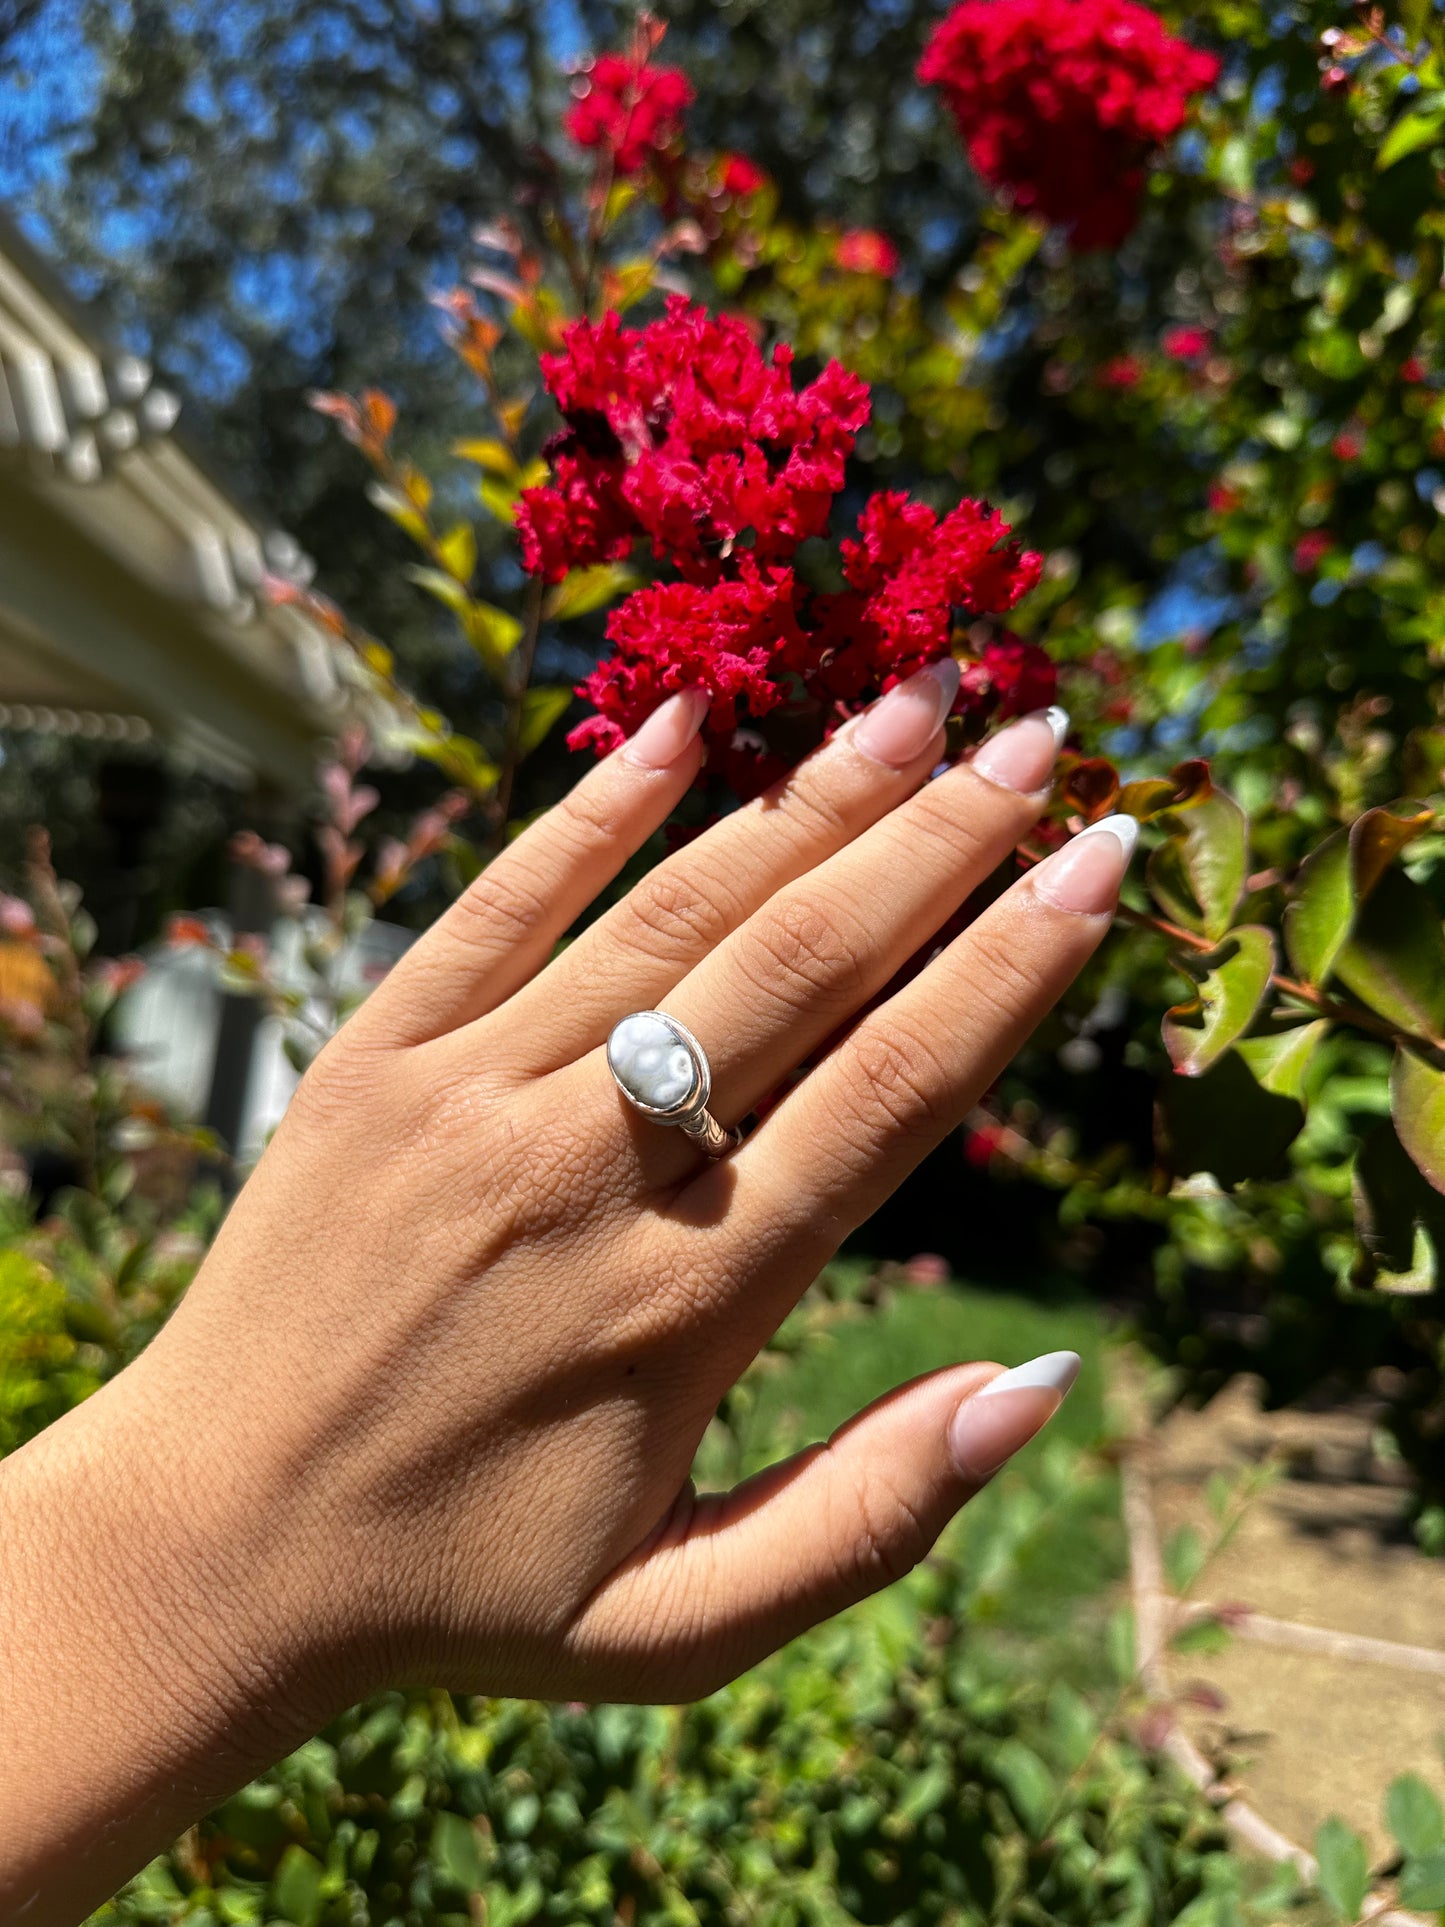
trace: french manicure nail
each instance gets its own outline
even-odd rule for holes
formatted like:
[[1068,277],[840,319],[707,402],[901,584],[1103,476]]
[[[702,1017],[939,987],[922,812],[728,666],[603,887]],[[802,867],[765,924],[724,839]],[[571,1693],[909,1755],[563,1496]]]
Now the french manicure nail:
[[1054,706],[1016,719],[983,743],[970,761],[974,772],[1000,787],[1026,795],[1035,793],[1046,784],[1068,731],[1069,715],[1062,707]]
[[1032,872],[1032,886],[1037,895],[1056,908],[1079,914],[1101,914],[1112,910],[1137,842],[1139,822],[1129,814],[1114,814],[1093,822]]
[[950,1424],[948,1438],[950,1453],[961,1474],[977,1484],[988,1479],[1042,1428],[1057,1410],[1078,1376],[1081,1360],[1074,1351],[1056,1351],[1001,1374],[959,1406]]
[[669,697],[645,719],[624,747],[623,754],[626,760],[645,769],[662,770],[674,763],[696,736],[708,711],[710,699],[706,690],[692,689],[678,692]]
[[928,747],[951,708],[959,686],[960,670],[958,662],[950,657],[934,662],[891,690],[865,712],[851,733],[851,742],[864,756],[894,768],[905,768]]

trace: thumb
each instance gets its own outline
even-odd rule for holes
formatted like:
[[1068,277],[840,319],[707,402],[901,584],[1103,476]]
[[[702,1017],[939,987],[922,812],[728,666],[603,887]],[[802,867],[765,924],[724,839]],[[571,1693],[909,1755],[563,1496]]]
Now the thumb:
[[727,1494],[682,1502],[657,1536],[596,1592],[572,1629],[572,1650],[607,1674],[607,1696],[649,1700],[693,1699],[713,1690],[800,1632],[903,1576],[930,1550],[944,1525],[1053,1415],[1077,1376],[1080,1360],[1061,1350],[1004,1373],[980,1364],[946,1369],[901,1386],[846,1423],[830,1440],[750,1479]]

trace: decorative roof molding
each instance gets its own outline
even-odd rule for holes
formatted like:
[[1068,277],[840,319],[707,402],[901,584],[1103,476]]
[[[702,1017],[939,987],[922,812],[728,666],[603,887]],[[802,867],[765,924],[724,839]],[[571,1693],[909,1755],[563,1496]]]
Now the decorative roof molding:
[[[315,567],[290,535],[259,523],[210,472],[204,458],[176,432],[183,404],[140,357],[111,349],[50,267],[11,223],[0,215],[0,483],[8,477],[149,591],[179,605],[194,629],[196,650],[225,656],[230,687],[239,670],[272,710],[279,698],[292,705],[288,743],[278,760],[294,768],[298,737],[328,734],[339,722],[348,697],[330,647],[298,609],[272,605],[259,591],[266,574],[309,582]],[[226,735],[225,711],[158,713],[154,678],[150,689],[136,692],[136,705],[171,735]],[[251,741],[236,750],[242,766],[260,767],[269,760],[251,728]],[[85,649],[83,639],[55,637],[61,655]],[[0,579],[0,620],[3,616],[6,584]]]

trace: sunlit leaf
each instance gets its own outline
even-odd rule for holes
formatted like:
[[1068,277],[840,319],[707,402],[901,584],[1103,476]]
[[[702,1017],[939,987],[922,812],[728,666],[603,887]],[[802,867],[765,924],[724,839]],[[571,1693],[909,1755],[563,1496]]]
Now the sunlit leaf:
[[1198,995],[1192,1003],[1173,1008],[1163,1022],[1163,1038],[1176,1072],[1197,1077],[1213,1065],[1254,1021],[1269,987],[1274,963],[1273,935],[1261,925],[1245,925],[1233,929],[1218,950],[1206,955],[1182,954],[1175,959],[1180,968],[1198,979]]
[[469,582],[475,569],[477,549],[475,532],[469,523],[459,522],[447,531],[438,545],[438,553],[445,568],[463,587]]
[[494,438],[464,439],[452,445],[452,453],[481,467],[504,480],[514,480],[518,473],[518,466],[511,450],[504,442]]
[[1237,802],[1218,788],[1205,800],[1180,813],[1173,835],[1153,854],[1147,877],[1166,914],[1216,940],[1224,936],[1242,896],[1248,869],[1247,821]]
[[463,619],[463,627],[468,640],[491,672],[499,678],[504,674],[507,660],[524,634],[524,625],[519,619],[508,612],[486,602],[469,599]]
[[1235,1048],[1263,1090],[1276,1095],[1302,1101],[1306,1074],[1318,1048],[1331,1027],[1327,1019],[1319,1019],[1269,1034],[1241,1040]]
[[606,605],[638,585],[640,579],[635,572],[620,564],[600,564],[572,571],[548,593],[544,606],[544,615],[551,620],[565,620],[580,617]]
[[478,499],[494,518],[509,526],[515,524],[519,492],[514,485],[486,478],[477,486]]
[[1376,169],[1384,171],[1409,154],[1439,142],[1445,132],[1445,97],[1435,93],[1418,96],[1394,124],[1382,142],[1376,157]]
[[567,710],[573,698],[570,687],[537,685],[528,688],[523,697],[522,716],[519,744],[522,754],[527,755],[543,741],[553,726]]
[[407,577],[438,600],[460,619],[464,621],[471,601],[464,587],[450,575],[438,569],[420,565],[409,565],[405,571]]
[[1362,901],[1369,896],[1402,851],[1432,826],[1435,813],[1426,805],[1409,802],[1373,809],[1364,813],[1350,829],[1350,843],[1353,885],[1356,899]]
[[1327,979],[1349,932],[1354,906],[1348,836],[1343,830],[1326,839],[1304,862],[1284,918],[1285,945],[1291,962],[1298,975],[1310,984],[1319,985]]
[[1205,1548],[1199,1533],[1192,1527],[1185,1525],[1179,1527],[1169,1538],[1164,1548],[1163,1557],[1165,1572],[1171,1590],[1178,1596],[1188,1592],[1201,1572],[1205,1562]]
[[1391,1076],[1391,1111],[1399,1138],[1418,1168],[1437,1191],[1445,1192],[1445,1070],[1410,1048],[1397,1049]]

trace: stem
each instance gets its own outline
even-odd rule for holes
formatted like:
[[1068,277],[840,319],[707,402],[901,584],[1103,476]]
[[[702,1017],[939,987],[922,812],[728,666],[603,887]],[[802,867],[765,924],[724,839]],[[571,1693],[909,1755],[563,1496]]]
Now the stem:
[[[1270,984],[1279,994],[1301,1003],[1337,1023],[1362,1030],[1396,1046],[1408,1046],[1435,1056],[1445,1051],[1445,1040],[1429,1037],[1395,1025],[1364,1008],[1343,1004],[1320,990],[1277,971],[1271,971]],[[1116,920],[1150,930],[1201,954],[1217,950],[1218,943],[1158,916],[1121,904],[1116,911]]]
[[494,855],[504,846],[517,770],[522,759],[521,735],[526,695],[529,687],[540,629],[545,586],[540,575],[532,578],[528,588],[524,632],[513,659],[515,665],[508,690],[504,740],[498,779],[492,801]]

